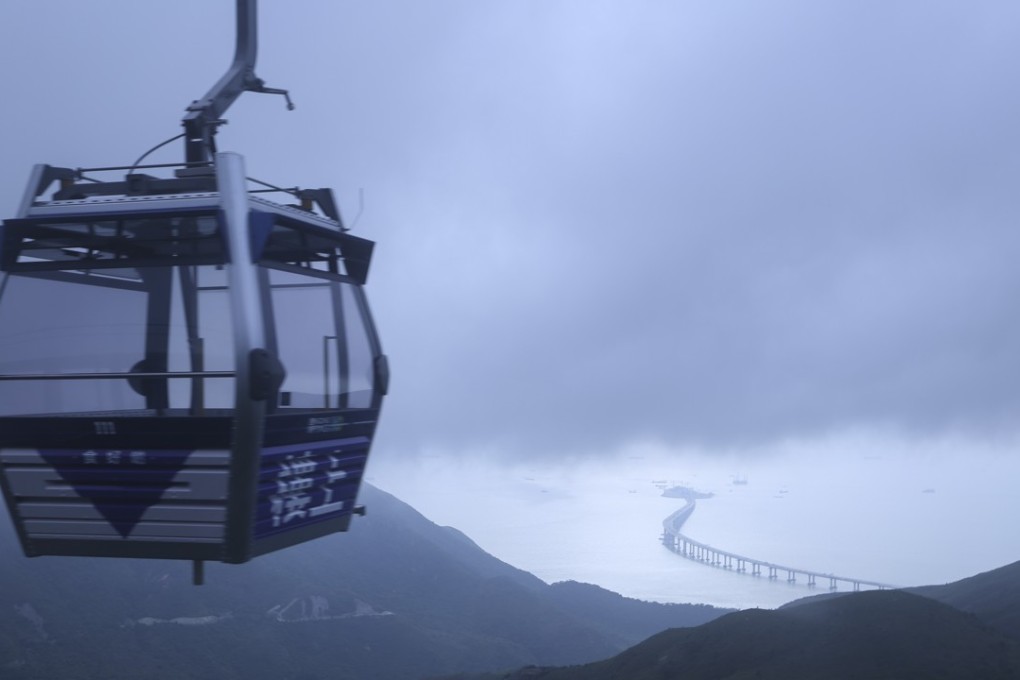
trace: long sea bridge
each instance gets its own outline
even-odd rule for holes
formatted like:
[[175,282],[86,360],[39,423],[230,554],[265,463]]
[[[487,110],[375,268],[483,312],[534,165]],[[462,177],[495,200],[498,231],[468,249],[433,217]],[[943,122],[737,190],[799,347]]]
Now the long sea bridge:
[[681,527],[695,510],[697,493],[692,490],[676,486],[668,496],[683,498],[686,504],[664,520],[662,542],[668,549],[685,558],[719,568],[755,577],[766,577],[773,581],[784,580],[791,584],[803,583],[810,588],[817,587],[818,583],[827,583],[830,591],[837,591],[842,583],[855,591],[866,589],[894,589],[898,586],[868,580],[814,571],[770,562],[719,549],[706,543],[694,540],[682,533]]

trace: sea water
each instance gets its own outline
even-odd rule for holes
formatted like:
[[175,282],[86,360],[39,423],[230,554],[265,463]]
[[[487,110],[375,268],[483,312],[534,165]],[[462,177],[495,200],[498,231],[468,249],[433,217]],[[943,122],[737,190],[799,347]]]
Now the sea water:
[[730,607],[775,607],[791,600],[828,590],[828,580],[811,589],[805,583],[789,584],[783,571],[775,582],[689,560],[666,549],[661,542],[663,520],[686,501],[661,495],[664,488],[682,485],[713,496],[699,501],[682,533],[719,549],[784,566],[899,586],[945,583],[1020,560],[1020,534],[1010,521],[1020,513],[1020,495],[1014,492],[1020,476],[1020,458],[1009,451],[983,450],[964,457],[948,449],[921,453],[871,448],[832,459],[796,447],[778,454],[746,458],[672,454],[656,451],[562,463],[508,465],[435,456],[372,468],[369,480],[415,507],[431,520],[463,531],[487,552],[548,582],[572,580],[596,584],[629,597],[662,602],[688,602]]

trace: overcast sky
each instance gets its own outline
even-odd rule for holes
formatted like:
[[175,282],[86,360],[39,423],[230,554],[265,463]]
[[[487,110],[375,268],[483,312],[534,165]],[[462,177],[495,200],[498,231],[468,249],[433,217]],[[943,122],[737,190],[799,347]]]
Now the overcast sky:
[[[1014,0],[701,0],[363,0],[262,0],[258,73],[272,87],[289,88],[298,109],[287,113],[282,98],[247,94],[230,110],[219,148],[246,154],[250,174],[277,184],[334,187],[350,223],[364,188],[365,207],[354,232],[379,242],[368,290],[394,374],[378,445],[388,455],[460,451],[511,456],[614,452],[638,440],[729,451],[873,428],[909,437],[1013,437],[1020,422],[1020,7]],[[228,0],[158,2],[53,0],[0,3],[0,212],[11,217],[33,163],[79,166],[128,164],[149,147],[177,133],[183,108],[218,79],[233,53],[233,3]],[[175,143],[150,160],[180,161],[183,149]]]

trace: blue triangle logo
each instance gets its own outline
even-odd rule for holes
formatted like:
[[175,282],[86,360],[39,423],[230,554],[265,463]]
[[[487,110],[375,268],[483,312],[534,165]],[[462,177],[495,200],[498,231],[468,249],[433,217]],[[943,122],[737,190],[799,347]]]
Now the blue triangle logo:
[[147,510],[161,500],[175,477],[185,466],[192,450],[88,450],[50,449],[39,451],[40,456],[83,498],[91,502],[97,510],[124,539],[129,536]]

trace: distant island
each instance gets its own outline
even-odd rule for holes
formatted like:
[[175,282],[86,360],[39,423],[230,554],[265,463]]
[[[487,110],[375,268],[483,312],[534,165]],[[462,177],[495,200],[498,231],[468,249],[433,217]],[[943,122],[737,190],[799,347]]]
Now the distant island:
[[663,490],[662,497],[678,498],[690,501],[713,498],[715,494],[711,492],[706,493],[698,491],[690,487],[682,486],[674,486]]

